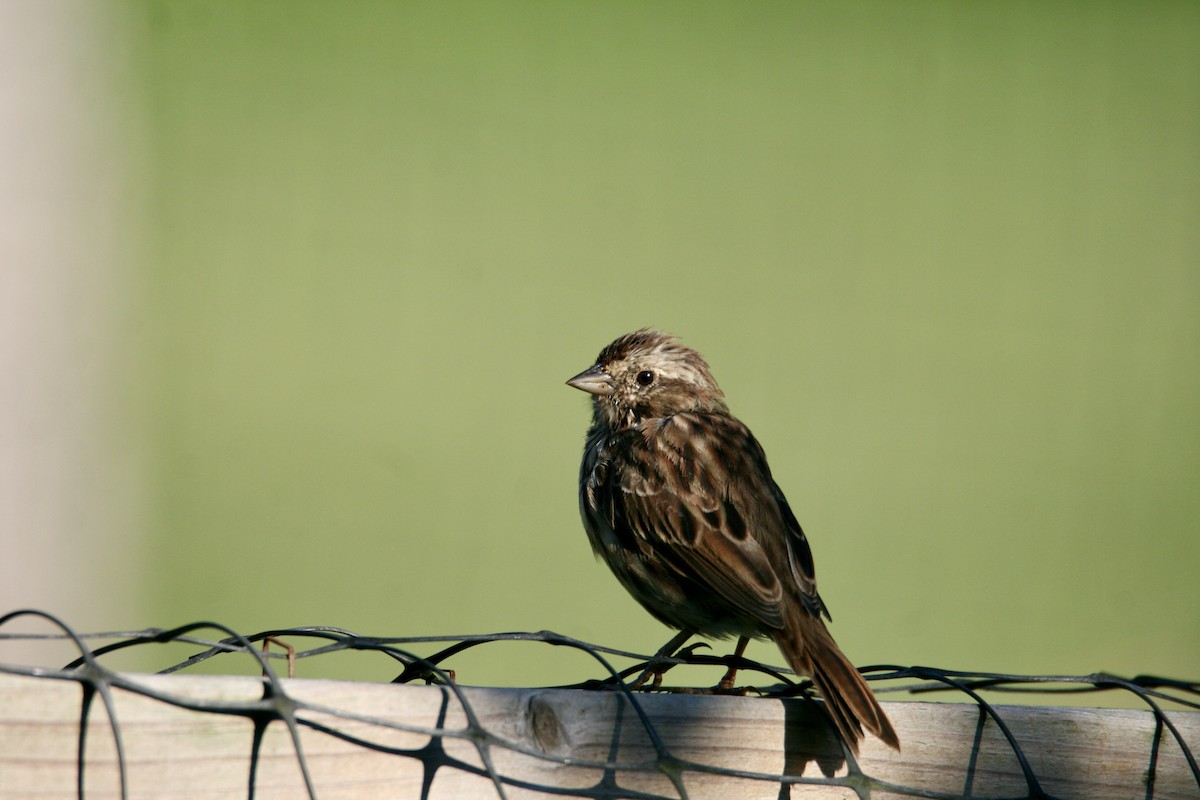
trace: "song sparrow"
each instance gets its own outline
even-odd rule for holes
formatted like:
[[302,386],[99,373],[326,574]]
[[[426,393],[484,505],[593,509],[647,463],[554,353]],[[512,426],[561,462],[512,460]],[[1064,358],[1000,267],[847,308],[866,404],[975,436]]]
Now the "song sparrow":
[[723,395],[702,356],[661,332],[645,329],[620,337],[601,351],[594,365],[566,383],[593,395],[593,414],[582,461],[579,490],[581,513],[592,547],[636,600],[659,621],[682,632],[663,650],[673,650],[693,634],[739,637],[738,654],[749,637],[772,638],[795,673],[810,676],[843,739],[856,753],[865,729],[898,750],[898,735],[859,672],[838,648],[821,617],[831,618],[817,590],[811,549],[781,490],[772,479],[764,451],[746,426],[730,414]]

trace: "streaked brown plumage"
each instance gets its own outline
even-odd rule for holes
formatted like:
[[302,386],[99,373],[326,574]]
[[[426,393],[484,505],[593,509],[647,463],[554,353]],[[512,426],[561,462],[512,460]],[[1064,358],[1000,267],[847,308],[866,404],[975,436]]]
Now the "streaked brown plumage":
[[593,420],[587,436],[580,477],[580,512],[593,549],[610,567],[624,587],[658,620],[680,631],[707,635],[769,638],[776,642],[793,671],[811,677],[842,737],[856,753],[865,729],[898,750],[898,736],[860,674],[840,651],[820,617],[830,617],[816,589],[814,565],[808,540],[771,475],[764,451],[746,426],[730,414],[723,395],[702,357],[666,334],[646,329],[622,336],[602,350],[593,366],[567,382],[593,395]]

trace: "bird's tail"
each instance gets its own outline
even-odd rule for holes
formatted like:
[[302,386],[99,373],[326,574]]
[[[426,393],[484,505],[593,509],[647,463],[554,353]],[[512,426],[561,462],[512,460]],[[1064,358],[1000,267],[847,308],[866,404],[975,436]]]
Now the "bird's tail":
[[887,716],[859,672],[838,647],[821,620],[814,617],[801,607],[796,607],[793,614],[788,615],[786,628],[775,635],[775,641],[792,669],[799,675],[808,675],[825,701],[827,710],[845,742],[857,755],[864,728],[892,748],[900,750],[899,739]]

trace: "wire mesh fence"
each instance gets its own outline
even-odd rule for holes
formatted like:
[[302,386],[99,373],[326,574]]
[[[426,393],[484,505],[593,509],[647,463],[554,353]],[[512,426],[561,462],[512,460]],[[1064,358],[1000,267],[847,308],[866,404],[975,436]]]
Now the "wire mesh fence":
[[[1090,795],[1063,793],[1063,761],[1047,758],[1044,740],[1031,753],[1027,729],[1017,730],[1018,708],[997,703],[995,698],[1114,693],[1135,697],[1146,711],[1127,712],[1108,728],[1084,713],[1049,735],[1051,752],[1101,740],[1105,730],[1138,727],[1144,736],[1114,740],[1106,750],[1067,752],[1079,786],[1104,786],[1114,747],[1135,763],[1135,781],[1107,796],[1200,798],[1200,773],[1195,756],[1200,720],[1200,683],[1149,676],[1125,678],[1105,674],[1028,676],[955,671],[927,667],[873,666],[863,672],[885,695],[950,700],[961,724],[952,733],[958,767],[952,782],[921,778],[920,760],[933,757],[935,736],[899,714],[903,756],[866,749],[859,759],[841,745],[812,699],[812,685],[785,670],[743,658],[687,649],[675,657],[658,660],[544,631],[448,637],[369,637],[333,627],[287,628],[245,635],[216,623],[200,622],[169,629],[80,634],[60,619],[41,611],[19,611],[0,617],[0,676],[73,685],[80,690],[71,721],[77,729],[74,796],[139,796],[128,777],[137,755],[129,742],[130,717],[118,699],[132,696],[213,719],[235,718],[247,723],[245,797],[263,796],[264,745],[270,732],[284,732],[301,797],[324,797],[337,792],[313,776],[312,754],[323,739],[410,767],[418,776],[411,797],[453,796],[451,776],[473,778],[472,797],[560,796],[643,800],[716,796],[801,796],[951,798],[1040,798]],[[509,695],[489,695],[456,682],[455,663],[467,652],[502,642],[571,649],[589,657],[596,667],[576,683]],[[428,715],[384,714],[376,698],[362,707],[307,695],[293,676],[335,653],[376,654],[394,663],[393,683],[425,685],[437,708]],[[200,696],[167,679],[118,671],[107,665],[120,655],[165,644],[192,648],[191,654],[158,670],[158,675],[192,675],[240,659],[253,665],[255,696]],[[696,666],[735,666],[755,684],[737,693],[780,699],[783,705],[736,698],[692,702],[694,689],[668,685],[651,692],[629,691],[630,679],[646,670],[686,670]],[[767,707],[784,711],[750,724],[781,729],[780,763],[762,762],[749,739],[713,734],[712,750],[695,745],[732,717]],[[76,656],[60,666],[9,664],[5,648],[35,641],[69,642]],[[19,724],[1,761],[10,771],[22,756]],[[1011,762],[1017,789],[991,774],[999,757]],[[107,763],[115,788],[99,790],[88,775]],[[714,793],[720,778],[740,787],[737,795]],[[5,694],[0,690],[0,744],[5,738]],[[13,631],[17,623],[36,623],[41,632]],[[929,704],[889,704],[893,713]],[[525,718],[519,730],[508,722],[513,715]],[[904,759],[914,770],[893,770]],[[678,715],[690,716],[683,734]],[[29,691],[27,680],[10,691]],[[0,797],[8,794],[0,771]]]

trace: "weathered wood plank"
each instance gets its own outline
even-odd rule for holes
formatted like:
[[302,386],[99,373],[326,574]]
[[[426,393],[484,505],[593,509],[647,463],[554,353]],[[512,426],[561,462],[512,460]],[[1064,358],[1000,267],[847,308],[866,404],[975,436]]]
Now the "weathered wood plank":
[[[489,754],[496,772],[524,784],[578,789],[595,786],[605,777],[604,762],[614,761],[613,780],[626,789],[677,796],[640,721],[620,694],[578,691],[464,688],[462,693],[488,736],[474,737],[460,701],[444,688],[296,679],[282,681],[287,694],[300,702],[296,718],[358,740],[350,742],[313,727],[301,727],[301,746],[320,798],[419,797],[426,766],[450,757],[483,770],[479,744]],[[638,699],[672,756],[712,768],[775,776],[775,781],[684,769],[681,780],[692,798],[778,798],[780,774],[815,778],[847,776],[840,748],[813,702],[754,698],[639,694]],[[130,798],[247,796],[253,724],[245,717],[183,709],[121,689],[112,691],[124,749]],[[1142,711],[1004,706],[1000,709],[1046,793],[1060,798],[1143,797],[1154,730],[1153,716]],[[993,723],[984,724],[976,747],[978,711],[974,705],[907,702],[885,703],[905,746],[899,755],[868,739],[859,760],[863,773],[881,782],[954,796],[963,796],[975,747],[973,797],[1022,797],[1030,794],[1012,751]],[[0,674],[0,798],[74,798],[81,687],[73,682]],[[183,701],[253,709],[262,705],[262,683],[252,678],[125,675],[123,679]],[[306,791],[287,727],[277,721],[268,726],[259,757],[256,798],[304,797]],[[104,799],[120,797],[115,744],[102,704],[97,703],[89,720],[84,796]],[[1153,797],[1168,800],[1200,797],[1200,790],[1175,742],[1164,738]],[[443,763],[434,773],[429,798],[497,797],[491,780]],[[1170,712],[1192,752],[1200,751],[1200,712]],[[849,787],[792,786],[791,797],[855,797]],[[545,797],[519,786],[507,786],[508,798]],[[447,730],[438,752],[431,730]],[[875,788],[871,797],[901,796]],[[392,747],[408,755],[380,751]]]

